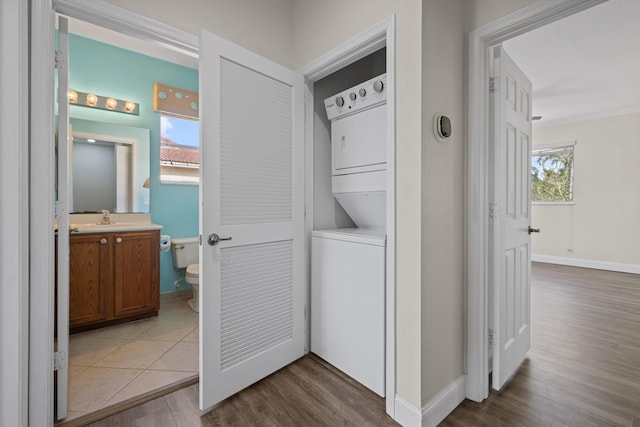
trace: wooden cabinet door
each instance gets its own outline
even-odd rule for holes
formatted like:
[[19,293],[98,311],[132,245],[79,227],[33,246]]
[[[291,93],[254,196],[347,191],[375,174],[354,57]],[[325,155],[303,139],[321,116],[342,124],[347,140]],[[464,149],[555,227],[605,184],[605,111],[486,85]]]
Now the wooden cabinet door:
[[147,231],[142,232],[118,233],[114,234],[114,316],[119,317],[159,310],[159,231]]
[[107,234],[87,234],[83,235],[73,235],[70,239],[69,274],[69,325],[72,327],[104,320],[110,316],[110,305],[108,301],[109,295],[111,258],[111,236]]

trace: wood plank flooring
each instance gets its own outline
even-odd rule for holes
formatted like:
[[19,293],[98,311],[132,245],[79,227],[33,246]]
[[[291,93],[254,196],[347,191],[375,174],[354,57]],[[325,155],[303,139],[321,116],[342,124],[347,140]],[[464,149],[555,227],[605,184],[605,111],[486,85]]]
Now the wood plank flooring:
[[[487,400],[480,404],[466,400],[442,422],[442,426],[625,426],[640,427],[640,276],[619,273],[534,263],[532,286],[532,348],[526,360],[509,383],[499,392],[493,392]],[[211,411],[202,415],[198,409],[197,386],[188,387],[93,424],[99,426],[335,426],[341,425],[368,426],[397,425],[385,414],[384,400],[314,356],[307,356],[223,402]]]
[[308,355],[217,405],[212,411],[201,415],[198,406],[198,384],[190,386],[90,425],[95,426],[185,426],[365,426],[398,426],[385,412],[384,400],[372,392],[315,356]]
[[629,274],[547,264],[532,263],[532,347],[525,362],[501,392],[493,392],[486,401],[480,404],[466,400],[441,424],[447,426],[627,426],[640,427],[640,276]]

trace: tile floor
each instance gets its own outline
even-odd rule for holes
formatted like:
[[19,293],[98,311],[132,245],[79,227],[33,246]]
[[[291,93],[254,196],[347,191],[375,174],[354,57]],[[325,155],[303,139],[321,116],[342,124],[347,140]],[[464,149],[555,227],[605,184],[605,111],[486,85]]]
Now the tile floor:
[[198,374],[198,315],[189,308],[186,302],[187,298],[169,296],[161,299],[160,315],[157,317],[72,335],[70,339],[68,413],[66,421],[86,414],[136,396],[192,377]]

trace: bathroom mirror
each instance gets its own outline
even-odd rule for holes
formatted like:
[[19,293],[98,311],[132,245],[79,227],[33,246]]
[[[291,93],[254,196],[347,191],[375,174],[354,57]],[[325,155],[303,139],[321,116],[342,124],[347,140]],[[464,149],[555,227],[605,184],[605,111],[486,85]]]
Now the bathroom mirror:
[[71,132],[73,137],[71,178],[72,190],[70,204],[72,213],[99,212],[105,208],[113,212],[149,212],[149,188],[145,188],[144,184],[150,174],[149,155],[149,145],[150,133],[148,129],[80,119],[70,118]]

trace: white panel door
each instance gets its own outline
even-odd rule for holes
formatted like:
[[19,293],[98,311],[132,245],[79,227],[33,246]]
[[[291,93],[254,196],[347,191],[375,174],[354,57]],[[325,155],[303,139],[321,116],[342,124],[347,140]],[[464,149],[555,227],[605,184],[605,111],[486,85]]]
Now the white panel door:
[[56,420],[67,417],[68,380],[69,318],[69,212],[71,188],[70,174],[71,164],[71,144],[69,118],[69,105],[67,97],[69,83],[68,60],[68,20],[60,15],[58,23],[58,49],[56,54],[57,60],[58,80],[57,173],[57,205],[56,214],[58,226],[57,241],[57,296],[57,309],[55,349],[56,409]]
[[[302,356],[304,352],[304,201],[303,80],[300,75],[203,30],[200,41],[200,102],[201,142],[200,227],[202,238],[200,264],[200,407],[204,410]],[[216,234],[221,238],[216,244]]]
[[493,220],[492,227],[493,255],[492,272],[493,281],[494,329],[493,367],[492,381],[493,388],[499,390],[522,363],[530,347],[531,334],[530,315],[530,261],[531,257],[529,228],[531,207],[530,192],[530,161],[532,128],[531,121],[531,82],[504,51],[500,46],[494,49],[494,153]]

